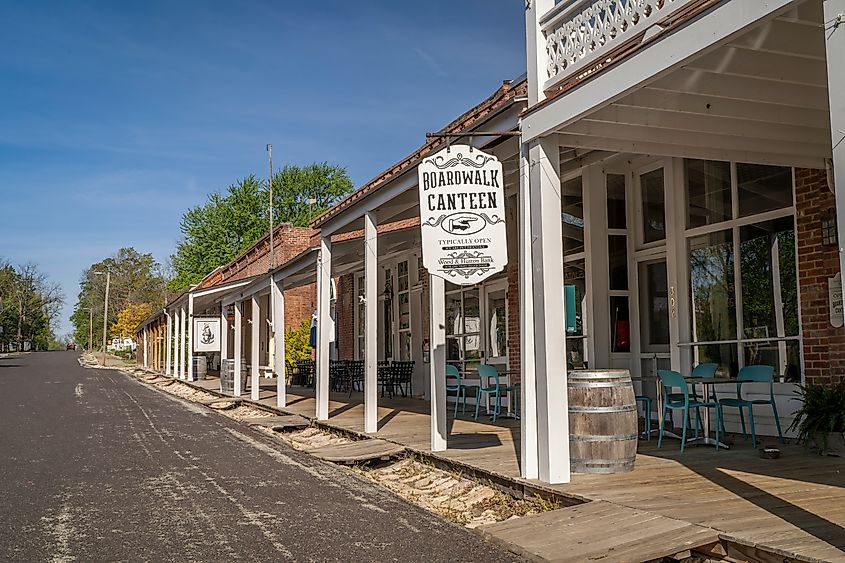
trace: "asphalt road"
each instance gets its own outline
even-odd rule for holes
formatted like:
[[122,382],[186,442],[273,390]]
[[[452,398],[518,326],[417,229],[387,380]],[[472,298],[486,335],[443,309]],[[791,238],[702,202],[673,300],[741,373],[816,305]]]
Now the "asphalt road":
[[483,541],[479,536],[408,503],[375,484],[342,468],[323,463],[212,411],[161,393],[115,371],[81,369],[75,352],[51,352],[0,359],[0,561],[232,561],[516,561],[515,557]]

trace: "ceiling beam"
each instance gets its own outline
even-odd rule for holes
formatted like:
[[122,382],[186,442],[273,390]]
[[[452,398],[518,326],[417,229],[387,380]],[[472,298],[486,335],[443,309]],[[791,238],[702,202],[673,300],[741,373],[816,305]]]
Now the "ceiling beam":
[[693,70],[702,70],[716,74],[757,79],[780,83],[795,84],[814,87],[827,87],[825,59],[811,59],[726,46],[722,48],[698,58],[684,67]]

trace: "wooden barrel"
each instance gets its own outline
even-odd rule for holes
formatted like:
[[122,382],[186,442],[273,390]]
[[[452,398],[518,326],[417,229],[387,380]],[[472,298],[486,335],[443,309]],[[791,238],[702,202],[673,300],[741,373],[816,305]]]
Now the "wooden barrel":
[[570,435],[570,451],[571,471],[579,473],[615,473],[631,471],[634,467],[638,437],[638,424],[636,404],[629,370],[618,369],[614,370],[573,370],[568,372],[568,392]]

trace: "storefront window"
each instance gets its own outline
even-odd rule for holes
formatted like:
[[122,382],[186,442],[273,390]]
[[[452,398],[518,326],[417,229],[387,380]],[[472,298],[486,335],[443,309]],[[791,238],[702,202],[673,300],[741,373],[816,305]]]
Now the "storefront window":
[[612,320],[611,329],[611,352],[630,352],[630,332],[629,309],[629,298],[625,296],[610,296],[610,307]]
[[[736,375],[741,366],[759,364],[773,366],[777,378],[784,381],[800,381],[800,347],[794,218],[788,209],[775,219],[753,223],[754,215],[792,207],[792,169],[782,167],[697,161],[686,161],[688,226],[700,228],[715,222],[720,225],[713,232],[688,238],[692,316],[693,350],[695,362],[716,362],[721,372]],[[731,202],[736,197],[742,221],[731,219]],[[734,165],[736,169],[731,182],[731,169]]]
[[584,346],[585,340],[586,310],[586,280],[585,259],[564,263],[565,327],[566,331],[568,364],[570,368],[583,368],[588,367]]
[[738,163],[736,166],[740,217],[744,217],[768,211],[790,207],[793,203],[792,173],[790,168],[762,165]]
[[581,176],[562,182],[562,223],[564,256],[584,252],[584,217],[582,183]]
[[642,292],[641,301],[640,323],[643,351],[668,351],[669,339],[669,301],[666,260],[652,262],[644,262],[639,265]]
[[487,335],[487,341],[488,359],[492,359],[505,357],[508,353],[507,346],[507,322],[506,290],[502,289],[487,292],[487,313],[489,318],[485,324],[485,331]]
[[665,214],[664,179],[662,167],[650,172],[640,175],[643,221],[643,243],[649,243],[666,239]]
[[689,255],[693,333],[695,341],[716,341],[737,338],[736,327],[734,280],[734,261],[732,231],[726,230],[695,237],[689,239]]
[[626,217],[625,178],[625,176],[620,174],[607,174],[606,182],[607,190],[607,204],[608,228],[613,229],[626,229],[627,222]]
[[718,223],[732,218],[731,174],[731,167],[729,162],[698,160],[688,159],[684,161],[686,181],[687,195],[687,228],[693,228]]
[[478,363],[481,356],[481,326],[479,292],[478,287],[467,287],[461,288],[447,283],[446,308],[447,362],[457,365],[461,369],[465,370]]
[[627,262],[628,258],[627,239],[626,235],[608,235],[608,241],[609,263],[609,290],[621,290],[623,291],[628,289],[628,275]]

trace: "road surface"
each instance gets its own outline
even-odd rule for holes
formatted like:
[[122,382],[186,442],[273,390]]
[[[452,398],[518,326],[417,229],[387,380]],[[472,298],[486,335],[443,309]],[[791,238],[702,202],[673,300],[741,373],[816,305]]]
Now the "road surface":
[[321,462],[210,410],[157,391],[115,371],[80,368],[76,352],[50,352],[0,359],[0,561],[91,561],[114,560],[151,561],[516,561],[515,557],[483,541],[479,536],[410,504],[377,485],[345,469]]

